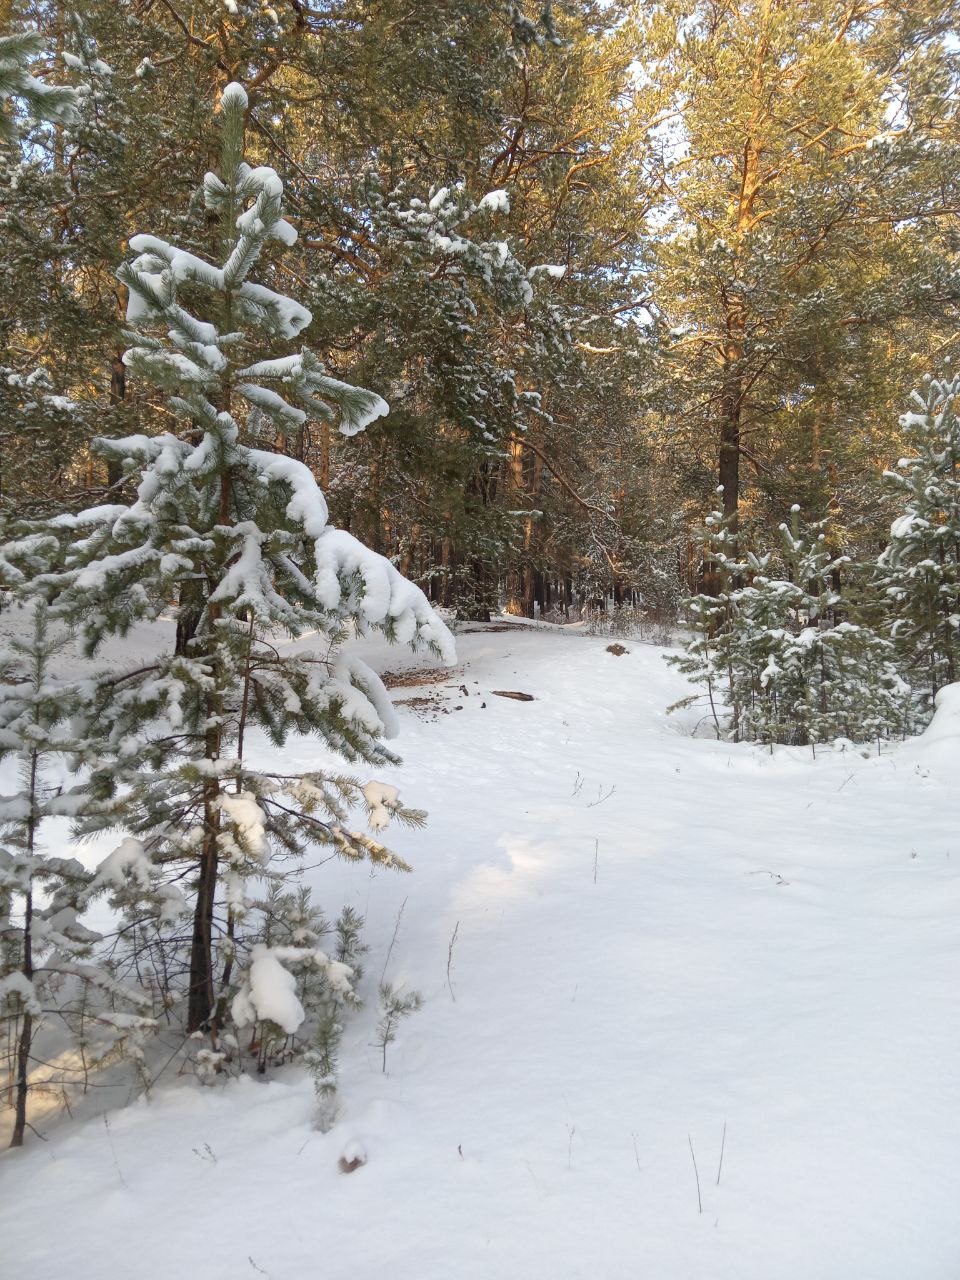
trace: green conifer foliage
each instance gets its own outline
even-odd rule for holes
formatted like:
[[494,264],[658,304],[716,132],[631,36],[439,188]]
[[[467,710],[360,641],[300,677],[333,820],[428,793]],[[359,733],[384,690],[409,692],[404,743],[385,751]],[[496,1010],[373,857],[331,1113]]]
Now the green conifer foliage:
[[905,505],[902,513],[892,524],[889,544],[880,558],[880,575],[889,611],[890,629],[903,665],[921,694],[924,706],[929,710],[939,688],[958,679],[960,668],[960,418],[960,378],[929,379],[921,391],[913,393],[914,408],[900,419],[913,453],[899,461],[898,470],[886,474]]
[[49,84],[33,75],[30,66],[44,50],[45,42],[37,32],[22,30],[0,37],[0,142],[8,142],[16,136],[17,120],[13,108],[22,107],[41,120],[63,122],[75,118],[77,110],[77,95],[75,90],[65,86]]
[[[848,558],[831,553],[822,526],[801,527],[799,508],[793,507],[790,523],[780,525],[781,548],[759,554],[748,550],[739,558],[735,550],[742,538],[731,534],[728,522],[718,510],[708,518],[704,555],[716,594],[703,594],[688,601],[687,612],[695,633],[684,655],[669,660],[705,689],[717,734],[753,742],[810,745],[842,739],[869,741],[907,732],[911,722],[909,689],[896,670],[892,645],[869,627],[851,619],[851,599],[840,590],[841,571],[849,572]],[[678,705],[690,705],[698,700],[695,694]]]
[[0,761],[13,756],[20,765],[20,785],[14,793],[0,797],[0,1027],[6,1024],[9,1078],[14,1081],[14,1126],[10,1146],[22,1146],[28,1125],[28,1101],[37,1064],[44,1065],[36,1044],[43,1028],[55,1022],[54,1037],[63,1047],[65,1030],[79,1049],[80,1069],[60,1064],[41,1071],[46,1087],[76,1085],[89,1066],[116,1050],[120,1042],[153,1023],[143,1009],[149,1000],[139,991],[124,987],[93,954],[102,937],[81,923],[80,914],[97,890],[96,877],[76,859],[50,854],[43,847],[44,826],[50,818],[74,817],[82,806],[82,793],[61,787],[56,763],[77,758],[86,747],[74,734],[71,721],[81,702],[81,685],[56,678],[51,664],[69,641],[67,633],[52,633],[45,604],[34,605],[32,629],[22,638],[11,638],[0,658]]
[[[242,157],[247,97],[240,85],[230,84],[220,102],[221,167],[204,179],[204,200],[224,231],[223,257],[218,265],[150,234],[131,237],[132,258],[118,273],[128,290],[129,347],[123,360],[131,374],[165,393],[176,432],[98,442],[137,484],[135,501],[64,516],[6,549],[6,563],[81,633],[87,652],[172,608],[177,644],[157,659],[99,682],[87,703],[88,723],[104,732],[99,758],[90,762],[88,829],[120,824],[130,833],[126,862],[143,870],[125,883],[126,907],[165,919],[172,880],[186,885],[192,899],[187,1027],[215,1027],[225,1017],[234,978],[238,928],[248,911],[247,880],[270,876],[273,853],[296,853],[310,843],[324,843],[345,856],[402,866],[375,835],[394,816],[417,824],[423,815],[403,809],[394,790],[344,777],[252,768],[244,751],[254,729],[279,748],[290,733],[313,734],[349,760],[379,763],[394,759],[381,740],[396,730],[390,701],[373,671],[334,650],[348,625],[452,659],[452,639],[421,593],[386,560],[327,523],[327,507],[312,474],[300,461],[258,447],[259,437],[312,420],[338,421],[341,433],[352,436],[388,409],[381,397],[328,376],[309,349],[288,350],[312,319],[305,307],[249,277],[270,244],[291,245],[297,233],[282,217],[282,184],[272,168],[247,166]],[[350,828],[347,815],[355,802],[369,809],[374,836]],[[306,632],[319,638],[293,652],[278,645]],[[215,939],[223,938],[221,980],[214,975]],[[44,554],[51,561],[48,573],[35,572]]]

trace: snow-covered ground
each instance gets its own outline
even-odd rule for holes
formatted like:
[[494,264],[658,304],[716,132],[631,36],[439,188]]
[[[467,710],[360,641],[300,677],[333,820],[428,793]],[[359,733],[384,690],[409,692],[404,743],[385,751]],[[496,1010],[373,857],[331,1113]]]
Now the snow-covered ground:
[[[342,1057],[341,1116],[330,1133],[315,1131],[312,1083],[296,1069],[263,1084],[246,1078],[210,1088],[175,1083],[103,1118],[49,1127],[50,1141],[0,1159],[0,1270],[35,1280],[206,1280],[409,1277],[414,1280],[621,1280],[955,1280],[960,1274],[960,841],[957,782],[960,736],[943,717],[937,734],[879,757],[730,746],[690,736],[691,719],[664,715],[683,687],[657,649],[630,641],[623,657],[577,632],[519,628],[460,636],[461,669],[438,687],[395,689],[394,700],[441,692],[446,711],[401,708],[403,768],[380,775],[431,811],[428,830],[392,839],[416,869],[410,877],[331,863],[309,874],[328,913],[349,901],[367,916],[369,1009],[350,1023]],[[387,979],[405,977],[426,999],[389,1051],[385,1076],[374,1041],[376,984],[385,964]],[[338,1171],[338,1158],[361,1145],[368,1162],[350,1175]],[[529,691],[533,703],[492,697],[492,689]],[[316,762],[313,746],[291,748],[299,763]],[[377,649],[379,665],[398,667],[397,655]]]

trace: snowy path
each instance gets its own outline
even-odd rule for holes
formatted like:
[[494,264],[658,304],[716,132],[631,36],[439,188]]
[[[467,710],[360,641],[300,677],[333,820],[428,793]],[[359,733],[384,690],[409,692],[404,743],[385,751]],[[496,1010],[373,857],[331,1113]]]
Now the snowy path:
[[[471,1280],[657,1277],[669,1280],[955,1280],[960,1274],[960,839],[956,780],[960,743],[910,744],[879,760],[733,747],[691,738],[663,709],[681,690],[658,650],[635,643],[621,659],[581,635],[523,629],[460,637],[464,671],[446,692],[450,711],[427,723],[402,710],[404,768],[395,771],[405,799],[430,809],[429,827],[395,842],[417,868],[410,878],[333,865],[314,873],[318,900],[334,913],[345,900],[367,913],[368,987],[375,987],[404,901],[387,977],[409,976],[426,1006],[405,1024],[381,1075],[370,1008],[347,1032],[340,1122],[327,1136],[311,1130],[312,1086],[295,1072],[265,1086],[245,1080],[218,1090],[171,1089],[103,1121],[57,1128],[53,1141],[0,1162],[0,1258],[28,1280],[304,1278],[319,1275]],[[363,1143],[369,1163],[349,1177],[337,1172],[337,1158],[352,1139]],[[490,696],[490,689],[525,689],[538,699],[528,704]],[[446,983],[448,947],[456,925],[451,971],[455,1001]],[[699,1167],[701,1214],[689,1140]]]

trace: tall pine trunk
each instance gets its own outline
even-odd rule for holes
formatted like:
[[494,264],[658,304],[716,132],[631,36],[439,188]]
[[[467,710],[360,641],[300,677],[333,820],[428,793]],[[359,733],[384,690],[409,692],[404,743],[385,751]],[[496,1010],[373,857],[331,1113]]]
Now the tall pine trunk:
[[[220,820],[219,796],[221,787],[216,776],[209,778],[204,788],[203,813],[203,838],[191,946],[187,1031],[193,1032],[209,1024],[214,1014],[215,993],[213,942],[213,916],[218,880]],[[213,763],[220,759],[223,742],[224,693],[218,678],[218,686],[207,700],[207,721],[204,757],[206,762]],[[219,523],[228,524],[230,517],[232,478],[228,471],[222,478],[218,516]],[[213,631],[221,612],[219,603],[207,603],[208,617]]]
[[[28,1010],[24,1010],[17,1048],[14,1127],[10,1143],[11,1149],[23,1146],[27,1119],[27,1105],[29,1086],[29,1064],[33,1035],[33,1014]],[[24,934],[24,948],[22,972],[29,981],[33,976],[32,951],[32,891],[28,890],[26,896]]]
[[[749,377],[746,365],[747,305],[739,279],[735,277],[722,294],[726,311],[718,471],[718,482],[723,488],[723,511],[731,533],[736,534],[739,528],[740,491],[740,469],[745,401]],[[769,51],[769,29],[771,17],[771,0],[761,0],[758,17],[759,35],[752,68],[753,113],[746,127],[739,190],[736,201],[735,242],[738,256],[743,245],[758,221],[756,206],[761,187],[762,128],[766,121],[768,108],[764,101],[766,59]]]
[[212,935],[213,931],[213,913],[218,879],[218,826],[219,812],[213,803],[219,794],[218,783],[212,782],[204,805],[205,834],[202,849],[197,895],[194,913],[190,963],[187,1029],[191,1033],[202,1028],[211,1020],[215,1000]]
[[[34,1030],[34,1019],[30,1010],[24,1010],[17,1049],[15,1109],[14,1124],[10,1147],[17,1148],[23,1145],[27,1120],[27,1106],[29,1087],[29,1066]],[[30,757],[29,783],[30,791],[30,811],[27,821],[26,855],[31,860],[35,852],[38,819],[36,797],[38,770],[38,754],[33,750]],[[23,935],[23,952],[21,972],[30,984],[34,977],[32,924],[33,908],[32,879],[28,884],[25,896],[25,913]]]

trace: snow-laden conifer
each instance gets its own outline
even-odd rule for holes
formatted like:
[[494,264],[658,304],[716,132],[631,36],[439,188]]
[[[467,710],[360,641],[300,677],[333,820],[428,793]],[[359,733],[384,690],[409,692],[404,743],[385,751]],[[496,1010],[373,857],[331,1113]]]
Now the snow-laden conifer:
[[929,379],[922,390],[913,393],[913,408],[900,418],[912,451],[888,477],[905,505],[891,527],[889,543],[880,558],[880,579],[886,599],[891,630],[901,661],[929,711],[939,688],[958,679],[960,670],[960,447],[960,378]]
[[[687,602],[687,615],[694,632],[684,655],[670,660],[706,690],[709,713],[718,732],[744,741],[812,745],[840,738],[863,742],[906,733],[910,725],[910,693],[895,667],[893,647],[871,627],[856,620],[850,595],[840,589],[842,577],[851,573],[850,559],[831,550],[822,524],[803,527],[798,507],[792,509],[790,522],[780,525],[780,546],[761,553],[746,549],[738,556],[744,535],[733,536],[721,512],[709,515],[704,540],[705,574],[712,588]],[[698,701],[695,694],[679,705]]]
[[[307,347],[291,348],[312,317],[300,304],[251,277],[270,249],[291,244],[297,233],[282,215],[283,186],[273,169],[249,166],[242,158],[246,93],[231,83],[220,100],[221,168],[204,179],[204,201],[223,231],[222,255],[214,262],[152,235],[134,234],[120,277],[128,290],[129,347],[123,360],[133,376],[165,392],[176,431],[98,443],[136,482],[135,500],[64,516],[4,551],[6,563],[78,630],[89,655],[109,636],[125,635],[133,624],[173,611],[177,644],[157,660],[99,681],[85,714],[103,738],[90,767],[91,827],[121,825],[128,833],[119,905],[148,914],[162,929],[173,883],[192,898],[187,1025],[191,1030],[223,1022],[236,982],[239,929],[250,909],[249,880],[271,877],[274,858],[319,842],[346,856],[402,866],[379,839],[350,823],[352,805],[375,810],[354,778],[290,771],[278,754],[271,769],[257,769],[247,761],[248,736],[255,727],[279,750],[289,733],[314,734],[348,760],[380,763],[394,759],[381,740],[396,731],[391,703],[375,673],[335,649],[347,625],[452,659],[452,639],[423,596],[392,564],[328,523],[325,499],[306,465],[260,447],[260,437],[314,419],[335,420],[348,436],[388,410],[378,394],[340,382]],[[395,799],[386,808],[387,815],[420,822]],[[51,537],[60,547],[48,572],[36,573],[37,560],[53,556]],[[249,959],[244,982],[266,964],[260,951]],[[297,635],[313,637],[293,651],[279,643]],[[221,969],[213,968],[219,938]]]

